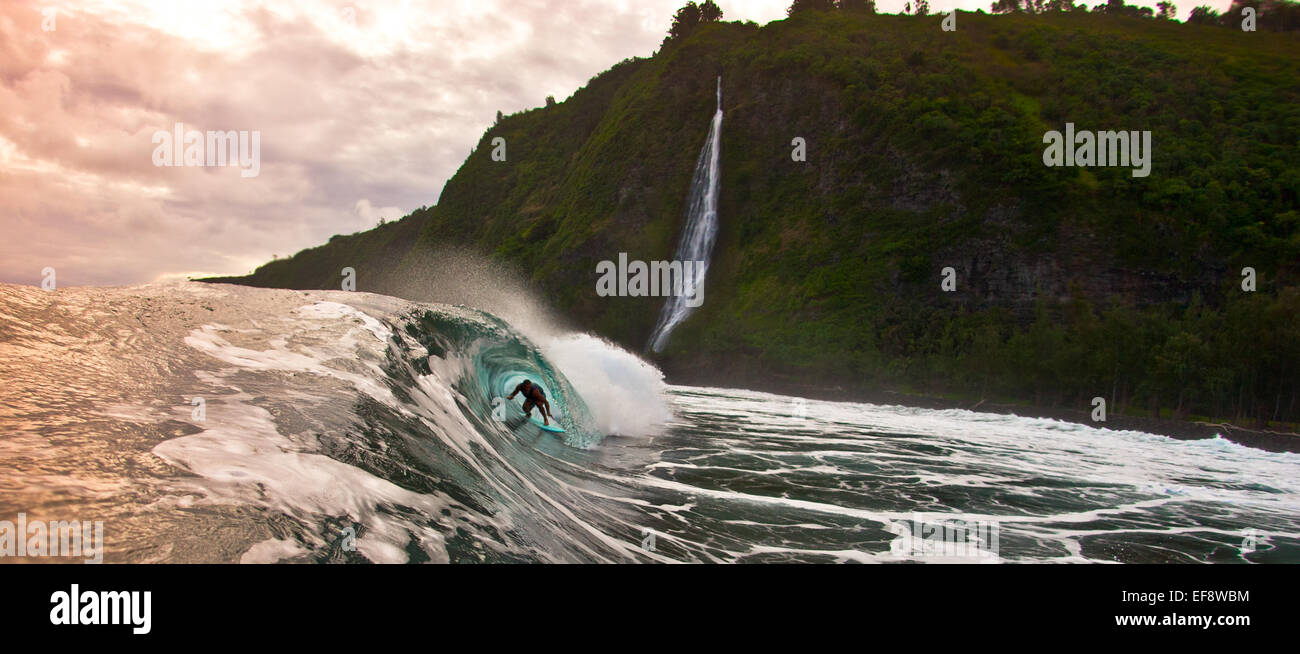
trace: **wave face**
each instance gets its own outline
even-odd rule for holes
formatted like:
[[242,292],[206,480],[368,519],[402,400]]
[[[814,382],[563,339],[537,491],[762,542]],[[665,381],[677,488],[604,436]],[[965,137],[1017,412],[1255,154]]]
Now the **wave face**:
[[[41,289],[0,286],[0,519],[103,521],[107,562],[241,562],[933,561],[971,553],[912,538],[916,522],[933,519],[997,522],[999,548],[981,550],[981,561],[1300,562],[1300,455],[1259,452],[1222,441],[1179,442],[1156,436],[1011,416],[813,401],[728,389],[670,387],[642,360],[599,339],[575,334],[527,337],[497,317],[470,308],[416,303],[362,293],[285,291],[186,283],[127,288]],[[525,376],[544,386],[566,433],[562,439],[523,421],[518,397],[503,409],[493,403]]]

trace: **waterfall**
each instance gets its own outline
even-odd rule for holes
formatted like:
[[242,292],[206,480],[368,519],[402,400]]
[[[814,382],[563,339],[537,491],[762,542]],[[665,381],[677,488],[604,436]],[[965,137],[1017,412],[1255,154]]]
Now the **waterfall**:
[[699,155],[692,180],[685,225],[674,259],[680,262],[698,262],[694,275],[684,277],[681,281],[681,292],[668,298],[663,307],[649,344],[653,351],[660,352],[667,343],[672,330],[695,309],[687,304],[687,299],[695,296],[697,284],[702,289],[717,231],[717,203],[719,184],[719,166],[720,134],[723,114],[721,104],[721,77],[717,79],[716,108],[708,137]]

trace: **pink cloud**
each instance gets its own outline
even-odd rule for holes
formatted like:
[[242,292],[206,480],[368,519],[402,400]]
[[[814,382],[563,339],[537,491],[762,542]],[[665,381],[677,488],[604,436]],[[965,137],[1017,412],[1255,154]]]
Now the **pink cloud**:
[[[634,2],[513,0],[352,2],[324,1],[195,3],[89,0],[79,3],[21,0],[0,5],[0,198],[0,221],[7,235],[0,246],[0,281],[38,284],[42,267],[55,266],[61,285],[138,283],[175,273],[244,274],[263,261],[321,243],[332,235],[372,227],[376,206],[390,219],[436,201],[441,188],[500,110],[509,113],[541,105],[547,94],[563,98],[618,60],[651,54],[679,1]],[[236,168],[154,167],[152,133],[180,122],[196,130],[259,130],[262,138],[260,175],[243,179]],[[43,7],[56,9],[54,31],[42,31]]]

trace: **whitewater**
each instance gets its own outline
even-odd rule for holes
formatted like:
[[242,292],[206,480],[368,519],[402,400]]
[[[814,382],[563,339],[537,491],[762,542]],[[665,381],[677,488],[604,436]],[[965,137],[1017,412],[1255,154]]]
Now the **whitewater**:
[[[597,337],[462,305],[416,302],[359,292],[295,291],[176,282],[124,288],[43,289],[0,284],[0,520],[103,520],[106,562],[947,562],[931,548],[902,548],[919,520],[993,523],[998,545],[978,560],[1007,562],[1298,562],[1300,554],[1300,455],[1253,450],[1221,439],[1193,441],[1016,416],[801,399],[742,390],[667,385],[653,365]],[[556,436],[525,422],[518,402],[498,401],[523,377],[541,383],[566,434]]]

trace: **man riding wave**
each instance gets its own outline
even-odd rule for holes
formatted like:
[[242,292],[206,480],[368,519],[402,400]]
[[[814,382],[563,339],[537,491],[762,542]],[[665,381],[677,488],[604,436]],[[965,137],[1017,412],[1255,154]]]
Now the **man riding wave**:
[[517,394],[522,393],[524,400],[523,409],[527,417],[531,417],[531,410],[537,406],[545,424],[549,426],[548,417],[552,417],[549,404],[541,387],[526,379],[516,386],[514,390],[506,399],[511,400]]

